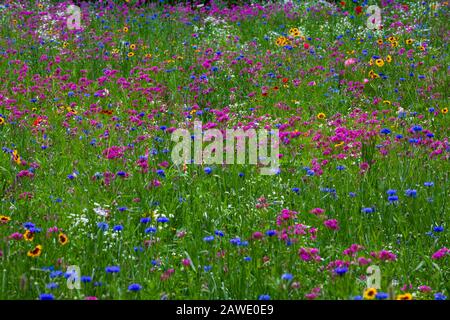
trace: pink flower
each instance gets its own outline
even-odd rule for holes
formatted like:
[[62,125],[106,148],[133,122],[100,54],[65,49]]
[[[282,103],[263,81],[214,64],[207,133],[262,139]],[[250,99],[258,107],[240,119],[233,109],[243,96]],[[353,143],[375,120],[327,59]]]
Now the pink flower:
[[304,261],[312,261],[310,260],[320,261],[321,259],[321,257],[317,254],[319,253],[319,249],[315,248],[300,248],[299,252],[298,253],[300,258]]
[[357,59],[355,58],[351,58],[347,59],[344,63],[345,67],[347,67],[356,63],[357,61]]
[[323,209],[319,208],[315,208],[311,210],[310,209],[310,213],[317,215],[320,215],[324,213],[326,211]]
[[125,147],[113,146],[112,147],[105,149],[102,154],[105,157],[108,159],[115,159],[120,158],[123,156]]
[[324,225],[328,228],[332,230],[339,230],[339,228],[338,221],[335,219],[324,220]]
[[450,250],[445,247],[444,247],[440,249],[433,254],[431,258],[436,260],[441,259],[448,253],[450,252]]
[[264,236],[262,232],[256,231],[258,232],[254,232],[252,236],[252,238],[258,240],[263,238]]
[[87,296],[86,295],[85,300],[98,300],[98,298],[94,296]]
[[368,259],[364,257],[360,257],[359,259],[358,257],[358,264],[361,265],[366,265],[370,263],[371,263],[371,259]]
[[371,252],[371,254],[370,255],[383,261],[396,261],[397,257],[396,255],[389,251],[385,250],[381,250],[380,252]]
[[191,262],[189,259],[186,258],[182,260],[182,264],[185,266],[189,266]]
[[23,234],[16,232],[12,234],[8,237],[11,239],[16,240],[21,240],[23,238]]
[[432,288],[428,286],[424,285],[418,287],[419,291],[424,292],[431,292],[432,290]]

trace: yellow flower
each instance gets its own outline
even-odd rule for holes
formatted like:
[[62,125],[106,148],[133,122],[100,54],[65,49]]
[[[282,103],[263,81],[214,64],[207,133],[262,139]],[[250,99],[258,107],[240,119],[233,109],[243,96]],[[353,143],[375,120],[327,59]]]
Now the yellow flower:
[[5,119],[2,117],[0,117],[0,125],[4,125],[5,123]]
[[378,39],[377,42],[379,45],[383,44],[383,40],[382,39]]
[[29,251],[28,251],[27,255],[30,257],[37,257],[41,255],[42,251],[42,247],[41,245],[37,245],[35,248]]
[[145,53],[145,58],[149,59],[152,58],[152,54],[148,53],[146,55]]
[[365,290],[364,295],[364,299],[369,300],[373,300],[375,297],[377,293],[377,290],[374,288],[367,288],[369,289]]
[[58,237],[58,241],[59,241],[61,245],[63,245],[67,244],[69,240],[67,236],[66,234],[65,236],[65,234],[61,232],[62,233],[59,233]]
[[30,241],[33,241],[34,237],[34,233],[30,232],[32,231],[26,230],[24,234],[23,235],[24,240],[32,242]]
[[396,300],[412,300],[412,295],[409,293],[404,293],[406,294],[401,294],[397,296]]
[[10,221],[11,221],[11,218],[7,216],[1,215],[0,216],[0,224],[5,224]]
[[129,30],[130,29],[126,26],[124,27],[123,27],[122,31],[123,29],[123,32],[127,33]]
[[449,108],[444,108],[441,110],[442,114],[447,114],[449,110],[447,109]]
[[398,45],[399,44],[398,41],[395,41],[391,43],[391,47],[396,48]]
[[386,61],[389,63],[392,62],[392,58],[391,55],[389,55],[386,57]]
[[373,64],[373,59],[371,58],[369,62],[369,65],[372,66]]
[[344,145],[344,141],[342,141],[339,143],[334,145],[335,149],[336,148],[340,147]]
[[126,55],[129,57],[133,57],[135,55],[134,52],[130,52]]
[[115,48],[113,49],[112,50],[112,54],[116,54],[119,53],[119,49]]
[[413,43],[414,40],[412,39],[408,39],[404,42],[409,45]]
[[278,39],[277,37],[276,44],[278,46],[283,46],[287,45],[289,41],[288,40],[286,37],[279,37]]
[[20,165],[21,163],[21,159],[20,155],[19,155],[17,150],[14,150],[12,156],[13,154],[13,160],[16,164]]
[[421,51],[425,51],[425,47],[424,46],[420,46],[417,48]]
[[289,35],[293,37],[298,37],[302,34],[301,33],[298,28],[291,28],[289,31]]
[[384,100],[383,103],[390,105],[391,105],[391,101],[387,100]]
[[318,114],[317,117],[320,121],[321,120],[326,119],[326,117],[325,113],[322,113],[322,112]]
[[378,67],[380,67],[384,66],[384,60],[380,58],[381,59],[376,59],[375,62]]
[[39,9],[42,9],[44,7],[43,4],[39,3],[38,6]]
[[136,44],[131,44],[130,47],[131,50],[135,50],[136,48]]
[[380,76],[372,70],[370,70],[368,74],[371,79],[379,78]]
[[63,42],[63,48],[67,48],[68,46],[68,42]]

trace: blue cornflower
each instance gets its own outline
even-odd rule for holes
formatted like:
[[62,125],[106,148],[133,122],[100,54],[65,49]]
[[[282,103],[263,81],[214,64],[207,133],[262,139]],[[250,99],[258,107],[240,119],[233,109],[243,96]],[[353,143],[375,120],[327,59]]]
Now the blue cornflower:
[[118,170],[117,175],[122,177],[126,176],[126,172],[124,171],[119,171]]
[[246,261],[250,261],[253,259],[251,257],[247,256],[245,256],[244,259]]
[[286,273],[282,275],[281,279],[284,280],[289,281],[293,279],[293,275],[289,273]]
[[363,207],[362,212],[367,213],[372,213],[376,210],[374,208],[368,207],[366,208],[364,208]]
[[353,300],[363,300],[363,297],[359,295],[354,297],[353,296]]
[[215,230],[215,235],[219,236],[220,237],[224,237],[224,232],[219,230]]
[[121,225],[117,225],[113,227],[113,231],[118,232],[122,231],[123,230],[123,226]]
[[382,134],[385,134],[386,135],[391,133],[391,130],[387,128],[384,128],[380,130],[381,135]]
[[59,288],[59,284],[55,283],[52,282],[52,283],[47,284],[46,287],[48,289],[55,289]]
[[239,245],[241,241],[239,237],[234,238],[230,239],[230,243],[233,245]]
[[342,165],[339,165],[335,168],[340,171],[345,170],[346,167]]
[[430,187],[434,186],[434,182],[425,182],[424,185],[426,187]]
[[157,175],[158,175],[162,177],[165,177],[165,173],[164,170],[160,169],[159,169],[156,171]]
[[142,224],[146,224],[150,222],[151,220],[151,218],[149,217],[143,217],[145,218],[141,218],[140,221]]
[[390,196],[388,198],[389,203],[390,202],[394,202],[398,201],[399,197],[398,199],[398,196],[394,195]]
[[434,296],[435,300],[445,300],[448,298],[442,293],[436,293]]
[[442,232],[444,231],[444,227],[442,226],[435,226],[433,229],[434,232]]
[[154,227],[150,227],[146,229],[145,228],[145,232],[146,234],[151,233],[156,233],[157,229]]
[[134,292],[140,291],[142,288],[142,286],[138,284],[131,284],[130,286],[129,284],[128,290]]
[[212,270],[212,266],[208,265],[209,266],[204,266],[204,271],[206,272],[210,272],[208,271]]
[[118,266],[107,266],[105,269],[106,272],[109,273],[118,273],[120,271],[120,267]]
[[416,198],[417,196],[417,190],[413,189],[409,189],[405,191],[405,195],[409,197]]
[[345,275],[348,271],[348,267],[344,266],[340,267],[338,267],[334,270],[337,275],[341,276]]
[[126,207],[120,207],[117,209],[121,212],[127,211],[129,209]]
[[26,230],[27,229],[35,228],[35,225],[34,224],[30,222],[27,222],[23,224],[23,226]]
[[380,292],[378,292],[375,296],[376,299],[379,300],[384,300],[388,298],[389,297],[388,293]]
[[206,242],[211,242],[216,238],[213,236],[207,236],[202,239]]
[[100,230],[105,231],[109,228],[109,225],[105,222],[99,222],[97,225],[97,226]]
[[46,293],[44,293],[40,295],[39,299],[42,300],[54,300],[54,296],[52,294]]
[[81,282],[85,283],[89,283],[92,282],[92,278],[89,276],[82,276],[81,278]]
[[268,230],[267,232],[266,230],[266,235],[270,237],[274,236],[278,233],[277,232],[276,230]]
[[295,187],[291,189],[292,191],[298,194],[300,191],[300,189],[296,187]]
[[159,217],[158,219],[157,217],[157,222],[161,223],[165,223],[169,222],[169,218],[165,217]]
[[270,295],[266,294],[263,294],[259,296],[258,299],[259,300],[269,300],[271,299]]
[[59,270],[58,271],[54,271],[49,274],[51,275],[49,275],[51,279],[63,276],[63,272]]
[[247,241],[238,241],[240,242],[236,244],[239,246],[248,246],[249,242]]
[[390,189],[386,192],[388,196],[391,196],[396,195],[397,191],[398,190]]
[[212,170],[210,167],[206,167],[205,166],[204,171],[206,174],[209,174],[213,171]]

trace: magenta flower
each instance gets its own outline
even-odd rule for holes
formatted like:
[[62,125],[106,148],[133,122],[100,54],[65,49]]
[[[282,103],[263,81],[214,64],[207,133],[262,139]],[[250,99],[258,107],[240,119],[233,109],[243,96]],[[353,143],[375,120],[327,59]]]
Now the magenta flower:
[[324,209],[320,208],[313,208],[311,211],[310,209],[310,213],[317,215],[320,215],[324,213],[325,211]]
[[328,228],[332,230],[339,230],[339,228],[338,221],[335,219],[324,220],[324,225]]
[[437,260],[444,258],[450,251],[450,250],[445,247],[443,247],[434,253],[431,257],[432,259]]
[[106,149],[102,152],[103,156],[107,158],[108,159],[115,159],[123,157],[124,152],[125,148],[123,147],[116,146],[112,146],[112,147]]

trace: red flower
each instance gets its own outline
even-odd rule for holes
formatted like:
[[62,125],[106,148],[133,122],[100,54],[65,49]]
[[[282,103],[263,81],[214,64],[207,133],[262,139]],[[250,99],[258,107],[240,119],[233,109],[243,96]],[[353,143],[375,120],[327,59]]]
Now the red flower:
[[362,10],[362,6],[357,6],[355,9],[356,14],[361,14]]
[[310,47],[308,43],[304,43],[304,45],[303,45],[305,49],[308,49]]

